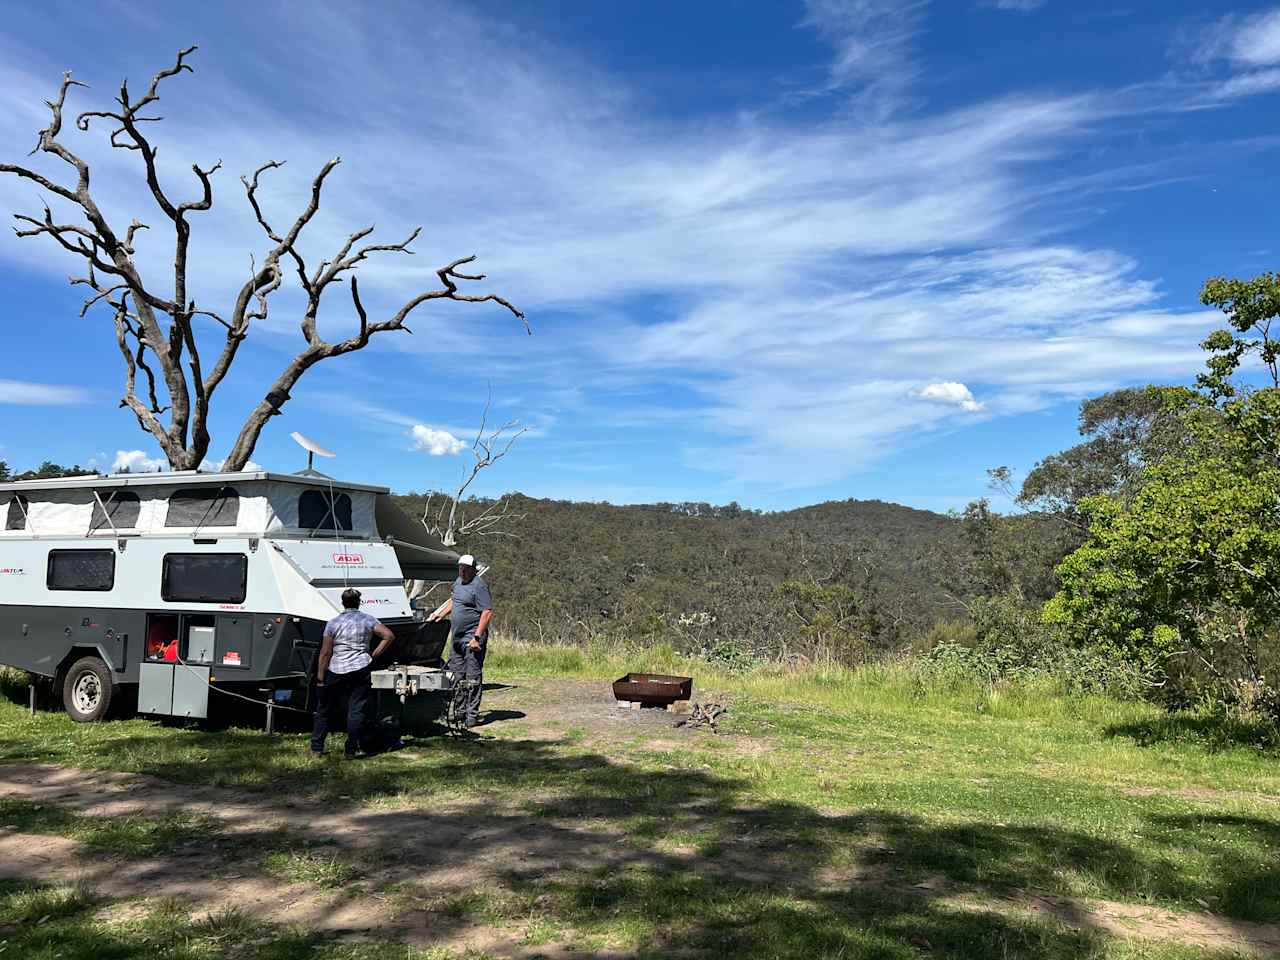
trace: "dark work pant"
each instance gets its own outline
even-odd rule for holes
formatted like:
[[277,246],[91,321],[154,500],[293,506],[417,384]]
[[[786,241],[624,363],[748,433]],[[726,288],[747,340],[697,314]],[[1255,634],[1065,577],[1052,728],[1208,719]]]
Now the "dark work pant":
[[468,692],[466,702],[466,719],[472,723],[477,719],[481,701],[483,681],[483,664],[487,647],[483,642],[479,650],[468,649],[469,638],[453,643],[451,655],[447,664],[447,670],[457,676],[476,681],[476,685]]
[[318,700],[315,712],[311,748],[315,753],[323,751],[329,728],[334,724],[335,716],[340,717],[345,705],[347,736],[345,751],[347,755],[355,754],[361,746],[367,750],[371,746],[367,720],[368,706],[371,696],[371,667],[367,667],[353,672],[342,674],[327,671],[324,684],[318,687]]

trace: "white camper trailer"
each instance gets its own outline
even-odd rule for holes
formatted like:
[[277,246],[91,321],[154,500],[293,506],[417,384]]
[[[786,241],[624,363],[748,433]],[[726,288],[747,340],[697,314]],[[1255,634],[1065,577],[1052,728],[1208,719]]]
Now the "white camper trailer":
[[401,664],[437,663],[445,638],[439,624],[426,624],[410,605],[405,582],[453,580],[457,559],[393,503],[386,488],[340,482],[310,470],[295,475],[255,472],[212,474],[193,472],[79,477],[0,483],[0,663],[56,679],[67,711],[76,721],[102,720],[121,691],[136,684],[139,713],[205,717],[211,689],[239,689],[254,696],[305,707],[324,622],[341,610],[340,594],[347,585],[361,590],[364,609],[391,627],[398,637],[390,658]]

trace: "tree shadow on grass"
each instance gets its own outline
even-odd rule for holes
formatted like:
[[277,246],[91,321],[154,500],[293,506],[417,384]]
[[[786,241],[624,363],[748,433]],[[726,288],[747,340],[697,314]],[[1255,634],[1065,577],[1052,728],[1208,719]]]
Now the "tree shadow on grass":
[[391,943],[354,953],[350,944],[272,924],[257,922],[233,911],[199,918],[180,903],[159,902],[124,923],[103,923],[96,914],[108,901],[89,890],[0,880],[0,945],[4,956],[52,958],[63,960],[201,960],[222,957],[253,958],[257,960],[355,960],[404,960],[405,948]]
[[[437,906],[426,906],[449,875],[463,920],[515,929],[536,917],[568,943],[596,937],[623,941],[636,956],[664,956],[682,945],[703,955],[786,958],[919,956],[923,943],[940,955],[1062,958],[1106,955],[1112,936],[1086,909],[1069,906],[1049,917],[1000,907],[999,898],[1030,890],[1062,895],[1084,888],[1103,898],[1190,907],[1203,898],[1230,922],[1280,918],[1277,894],[1251,895],[1253,887],[1277,888],[1272,854],[1280,842],[1277,824],[1249,817],[1145,816],[1142,824],[1168,856],[1046,822],[1028,825],[930,820],[902,812],[874,809],[831,815],[788,800],[762,800],[747,781],[698,769],[655,770],[558,742],[442,739],[422,743],[411,758],[393,756],[356,764],[315,764],[302,760],[299,741],[193,731],[186,737],[84,738],[65,761],[129,770],[187,784],[236,786],[260,791],[265,805],[290,796],[330,801],[334,817],[350,810],[364,855],[377,850],[378,882],[424,885],[390,935],[405,935]],[[408,797],[418,806],[351,809],[350,802]],[[1179,849],[1200,853],[1198,873],[1172,854]],[[964,909],[955,898],[972,897],[990,909]],[[13,745],[0,742],[0,759],[18,759]]]
[[1104,728],[1104,736],[1130,739],[1140,746],[1147,747],[1165,744],[1190,744],[1212,752],[1243,747],[1251,747],[1270,755],[1280,756],[1280,724],[1266,721],[1248,722],[1222,714],[1204,714],[1174,713],[1151,719],[1122,724],[1113,724]]
[[1153,894],[1162,897],[1191,897],[1193,901],[1208,903],[1236,918],[1261,922],[1275,921],[1280,915],[1280,865],[1275,852],[1280,850],[1280,823],[1238,814],[1206,813],[1202,814],[1152,815],[1147,818],[1147,835],[1184,852],[1192,852],[1209,863],[1208,882],[1200,884],[1198,893],[1174,874],[1161,878],[1162,882],[1153,886]]

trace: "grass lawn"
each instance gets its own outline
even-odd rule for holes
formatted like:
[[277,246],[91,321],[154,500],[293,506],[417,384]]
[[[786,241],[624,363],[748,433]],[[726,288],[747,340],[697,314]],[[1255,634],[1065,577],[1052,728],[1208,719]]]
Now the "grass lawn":
[[[477,936],[438,945],[399,932],[335,938],[298,925],[149,898],[124,910],[118,890],[71,888],[18,878],[0,886],[0,960],[6,957],[150,957],[407,958],[612,952],[621,956],[864,957],[1190,957],[1235,955],[1231,933],[1280,922],[1280,770],[1274,732],[1094,697],[1068,697],[1032,684],[994,690],[962,682],[925,686],[902,668],[768,670],[734,676],[659,649],[621,657],[614,652],[496,645],[486,675],[513,688],[488,694],[486,706],[510,714],[477,740],[423,739],[408,752],[348,763],[311,761],[300,732],[269,739],[256,729],[211,729],[139,719],[80,726],[54,710],[29,717],[22,703],[0,699],[0,763],[36,762],[144,774],[177,784],[230,789],[275,804],[285,797],[312,812],[268,834],[245,836],[200,812],[150,821],[144,813],[106,820],[14,797],[0,802],[0,827],[18,833],[72,838],[92,856],[163,857],[203,838],[214,852],[277,882],[336,892],[355,887],[398,917],[423,913]],[[609,710],[606,682],[630,668],[694,674],[696,697],[730,705],[721,735],[672,729],[669,723],[628,723]],[[404,829],[444,831],[460,815],[466,826],[439,865],[383,871],[379,851]],[[317,809],[338,811],[369,830],[361,845],[317,846],[308,829]],[[463,875],[449,888],[431,885],[446,866]],[[1206,918],[1223,937],[1195,940]]]

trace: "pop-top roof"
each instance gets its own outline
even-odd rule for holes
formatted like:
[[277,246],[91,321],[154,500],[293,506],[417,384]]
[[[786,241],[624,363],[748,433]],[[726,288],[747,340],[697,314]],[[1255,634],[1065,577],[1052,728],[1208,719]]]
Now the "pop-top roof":
[[90,474],[48,479],[38,479],[0,483],[0,492],[47,490],[68,490],[155,486],[175,486],[224,485],[230,483],[253,481],[265,481],[300,484],[312,487],[329,482],[336,488],[384,494],[390,493],[389,487],[352,483],[326,477],[313,470],[304,474],[284,474],[265,471],[248,471],[224,473],[209,473],[194,471],[174,471],[170,472],[106,475]]

